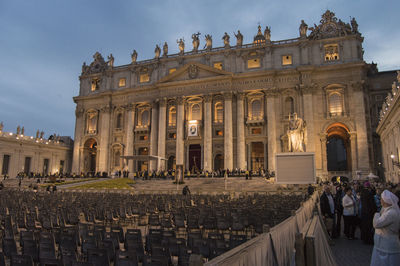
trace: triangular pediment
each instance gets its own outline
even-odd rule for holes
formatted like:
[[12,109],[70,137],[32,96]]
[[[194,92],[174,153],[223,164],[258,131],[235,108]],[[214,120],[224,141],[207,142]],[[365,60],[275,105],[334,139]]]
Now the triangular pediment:
[[164,77],[157,82],[157,84],[163,84],[173,82],[185,81],[197,79],[198,80],[218,77],[231,76],[233,75],[233,73],[222,70],[217,69],[206,65],[195,62],[190,62],[179,68],[174,72]]

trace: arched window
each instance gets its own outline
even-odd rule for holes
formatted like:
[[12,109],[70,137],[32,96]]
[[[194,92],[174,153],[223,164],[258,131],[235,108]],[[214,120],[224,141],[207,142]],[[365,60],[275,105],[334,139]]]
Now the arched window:
[[115,162],[115,166],[118,167],[120,166],[120,155],[121,157],[120,151],[116,151],[115,154],[114,160]]
[[122,115],[120,112],[117,116],[116,123],[116,128],[118,129],[122,129]]
[[337,115],[342,113],[343,112],[342,101],[342,97],[340,93],[335,92],[329,95],[329,110],[331,114]]
[[176,125],[176,109],[175,107],[171,107],[169,110],[169,125],[172,126]]
[[215,105],[215,110],[214,121],[218,123],[222,123],[223,121],[223,116],[224,116],[223,112],[224,112],[223,108],[223,104],[221,102],[217,102]]
[[252,118],[253,120],[260,119],[262,114],[261,113],[262,109],[261,111],[261,104],[260,100],[254,100],[251,104],[251,110]]
[[191,116],[192,120],[201,120],[201,112],[200,105],[198,104],[193,104],[191,108],[191,114],[192,114]]
[[293,114],[294,112],[294,102],[293,98],[289,96],[285,100],[285,108],[284,115],[286,115]]
[[141,125],[143,126],[147,126],[149,122],[149,112],[148,110],[144,110],[141,115]]

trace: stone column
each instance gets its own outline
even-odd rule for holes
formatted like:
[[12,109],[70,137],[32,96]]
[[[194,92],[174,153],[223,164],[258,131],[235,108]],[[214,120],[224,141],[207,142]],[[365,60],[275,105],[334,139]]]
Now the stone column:
[[320,134],[321,150],[321,172],[324,174],[328,173],[327,172],[327,135],[326,133],[322,133]]
[[100,147],[98,152],[99,156],[98,165],[98,169],[97,171],[109,173],[109,169],[110,170],[108,165],[109,161],[109,142],[110,128],[111,110],[110,106],[106,106],[100,109],[100,130],[98,130],[98,132],[100,136]]
[[182,165],[183,167],[184,159],[184,101],[182,97],[178,97],[180,98],[177,98],[177,127],[176,148],[176,165]]
[[351,158],[352,165],[351,166],[352,168],[353,178],[356,177],[356,171],[358,170],[357,153],[357,133],[355,132],[350,132],[350,134]]
[[353,100],[352,105],[354,109],[353,111],[354,115],[354,121],[356,122],[357,134],[357,148],[358,168],[354,170],[361,170],[367,174],[370,166],[369,164],[370,160],[369,156],[367,132],[366,118],[365,109],[364,96],[363,85],[360,81],[352,84],[353,90]]
[[276,94],[274,93],[266,92],[267,110],[267,128],[268,134],[267,138],[268,140],[268,163],[269,171],[271,172],[276,170],[275,160],[275,156],[277,152],[277,144],[276,121],[276,108],[275,104]]
[[243,102],[244,94],[242,93],[238,93],[237,96],[237,164],[236,166],[240,169],[245,169],[246,167],[246,163],[245,159],[246,159],[245,138],[245,132],[244,127],[245,129],[244,118],[244,100]]
[[233,131],[232,122],[232,93],[225,93],[224,96],[225,99],[224,104],[224,168],[226,169],[233,170],[233,134],[232,129]]
[[[160,100],[159,115],[158,137],[158,156],[165,158],[166,154],[166,117],[167,113],[166,111],[167,99],[165,98]],[[162,160],[158,160],[158,162],[157,169],[160,171],[164,171],[166,167],[166,161]]]
[[[81,153],[79,148],[85,144],[81,143],[82,137],[83,134],[85,130],[84,120],[84,110],[80,108],[77,107],[75,112],[76,116],[75,131],[75,135],[73,152],[72,173],[73,173],[79,174],[82,170],[81,168],[80,170],[80,161],[84,159],[80,157]],[[36,172],[38,172],[40,167],[36,166]],[[36,159],[39,160],[39,158]]]
[[207,171],[212,171],[212,137],[213,139],[212,132],[212,96],[207,94],[204,98],[204,137],[203,141],[204,153],[204,170]]
[[[134,149],[133,145],[134,141],[134,135],[135,115],[135,105],[130,104],[127,108],[127,121],[126,126],[127,124],[126,131],[126,143],[125,156],[132,156],[134,153]],[[128,160],[127,164],[127,170],[129,171],[129,175],[132,176],[134,171],[134,160]]]
[[[150,146],[149,154],[154,156],[155,155],[156,156],[158,152],[157,148],[158,144],[158,103],[154,102],[153,101],[151,113],[151,117]],[[149,163],[149,172],[152,172],[153,170],[157,170],[157,160],[150,160]]]
[[304,90],[303,91],[303,95],[304,119],[306,126],[307,139],[305,139],[306,145],[306,152],[315,152],[314,126],[313,99],[312,92],[312,88],[308,88]]

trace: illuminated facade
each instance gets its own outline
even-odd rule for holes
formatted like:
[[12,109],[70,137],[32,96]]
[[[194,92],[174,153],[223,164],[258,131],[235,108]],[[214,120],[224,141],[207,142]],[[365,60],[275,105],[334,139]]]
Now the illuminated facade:
[[[76,121],[73,172],[111,172],[119,170],[139,171],[148,170],[153,171],[169,169],[181,164],[185,170],[200,169],[210,171],[218,169],[262,169],[275,170],[275,154],[287,151],[287,131],[290,115],[296,114],[306,122],[306,152],[315,152],[317,176],[325,178],[334,175],[354,176],[358,173],[366,173],[375,168],[372,140],[370,115],[365,111],[369,109],[368,90],[368,71],[372,67],[364,62],[362,44],[363,40],[355,20],[345,23],[335,17],[334,13],[328,11],[323,14],[319,25],[309,29],[303,20],[299,28],[299,38],[272,42],[269,26],[263,33],[260,26],[252,44],[243,44],[243,36],[239,31],[236,35],[236,42],[232,43],[227,32],[223,37],[224,46],[213,48],[211,35],[205,35],[205,50],[199,50],[199,34],[193,34],[193,49],[185,52],[185,43],[180,39],[178,54],[168,54],[168,45],[164,44],[161,50],[157,45],[154,59],[137,61],[137,51],[132,52],[130,65],[115,66],[112,54],[107,61],[97,52],[91,65],[84,64],[80,78],[80,93],[74,100],[76,104]],[[121,155],[154,155],[168,159],[165,161],[123,161]]]

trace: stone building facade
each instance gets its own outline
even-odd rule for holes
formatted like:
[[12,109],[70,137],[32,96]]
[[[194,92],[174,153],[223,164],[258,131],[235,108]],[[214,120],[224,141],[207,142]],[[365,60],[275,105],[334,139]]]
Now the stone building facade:
[[51,136],[48,140],[43,138],[43,133],[37,133],[36,137],[24,135],[23,129],[18,128],[16,133],[10,132],[3,132],[3,127],[1,123],[0,128],[0,156],[1,176],[7,175],[8,177],[13,178],[23,171],[26,175],[31,173],[47,175],[54,174],[71,173],[72,159],[73,141],[70,137]]
[[392,89],[383,100],[382,108],[379,114],[379,124],[377,128],[377,132],[380,136],[382,144],[382,153],[383,163],[382,167],[384,170],[386,180],[395,183],[400,182],[400,111],[400,71],[397,71],[397,80],[393,82]]
[[[76,108],[75,144],[73,154],[73,172],[110,172],[127,169],[131,172],[135,171],[172,169],[181,164],[185,170],[200,169],[209,171],[219,169],[262,169],[275,170],[275,154],[287,151],[287,133],[289,118],[295,113],[306,122],[306,151],[315,153],[316,175],[325,178],[336,175],[354,176],[375,169],[373,152],[371,123],[368,111],[370,107],[368,75],[371,68],[363,59],[362,37],[354,18],[348,24],[336,18],[334,13],[327,11],[322,16],[319,24],[309,28],[303,20],[299,28],[299,37],[287,40],[272,41],[269,26],[263,33],[260,25],[252,43],[243,44],[243,35],[238,32],[234,43],[226,32],[223,37],[224,47],[212,47],[212,36],[205,35],[205,49],[199,50],[199,34],[192,34],[193,47],[186,52],[184,40],[179,40],[179,54],[168,54],[168,44],[164,43],[162,51],[157,45],[154,59],[137,61],[137,51],[131,54],[131,64],[115,66],[112,54],[106,62],[100,53],[96,53],[91,64],[82,66],[79,96],[74,97]],[[167,160],[124,161],[122,155],[156,155]]]

